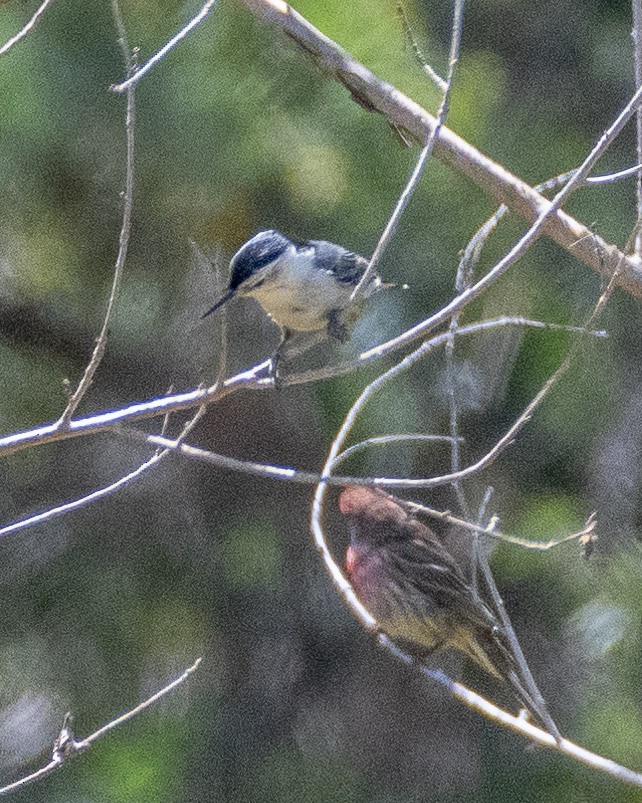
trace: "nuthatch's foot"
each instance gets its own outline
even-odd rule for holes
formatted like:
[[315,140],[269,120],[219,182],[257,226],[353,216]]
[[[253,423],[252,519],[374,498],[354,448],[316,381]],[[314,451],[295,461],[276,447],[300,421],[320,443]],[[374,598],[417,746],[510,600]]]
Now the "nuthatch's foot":
[[328,322],[327,327],[327,334],[342,343],[346,343],[350,338],[350,329],[341,318],[341,310],[336,309],[329,312],[327,318]]
[[278,350],[271,359],[270,372],[272,379],[275,390],[282,390],[285,386],[283,376],[281,369],[282,360]]

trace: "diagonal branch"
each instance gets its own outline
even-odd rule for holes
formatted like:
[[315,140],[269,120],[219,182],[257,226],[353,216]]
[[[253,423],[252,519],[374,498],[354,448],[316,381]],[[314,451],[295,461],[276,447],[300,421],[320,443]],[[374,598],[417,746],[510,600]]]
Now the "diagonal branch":
[[19,32],[4,43],[0,48],[0,55],[2,55],[8,51],[14,45],[26,36],[37,24],[49,5],[51,4],[52,0],[44,0],[27,23]]
[[61,730],[54,744],[51,760],[44,766],[34,772],[0,788],[0,796],[7,795],[52,774],[56,770],[62,766],[68,758],[84,752],[89,746],[112,730],[126,723],[186,682],[191,675],[196,671],[201,663],[203,658],[199,658],[179,676],[139,704],[113,720],[105,724],[92,734],[81,740],[76,740],[70,725],[71,715],[67,714]]
[[[268,391],[273,390],[273,381],[269,374],[271,361],[268,359],[207,388],[201,387],[184,392],[133,403],[123,407],[74,419],[62,428],[59,421],[40,425],[33,428],[0,436],[0,456],[5,456],[32,447],[116,429],[122,425],[221,401],[225,396],[241,390]],[[378,351],[371,349],[357,359],[326,368],[305,371],[287,378],[287,385],[298,385],[349,374],[361,366],[378,359]],[[473,334],[509,325],[526,326],[545,329],[550,328],[581,333],[591,336],[603,337],[605,333],[601,331],[590,332],[580,328],[551,324],[519,318],[505,318],[479,322],[457,329],[457,336]],[[421,347],[421,355],[426,354],[444,344],[450,334],[445,333],[435,336]],[[445,482],[450,482],[454,479],[450,475]]]
[[[301,47],[323,72],[346,87],[356,101],[364,108],[381,113],[393,126],[406,132],[422,145],[428,142],[437,124],[436,118],[390,84],[379,78],[311,24],[286,3],[275,0],[239,0],[250,12],[264,21],[276,26]],[[483,154],[444,126],[435,144],[434,154],[438,159],[464,174],[491,196],[531,223],[538,219],[551,203],[526,183]],[[598,273],[609,278],[618,270],[616,283],[637,298],[642,298],[642,260],[636,256],[623,254],[616,246],[601,239],[585,226],[559,208],[544,221],[541,232]]]

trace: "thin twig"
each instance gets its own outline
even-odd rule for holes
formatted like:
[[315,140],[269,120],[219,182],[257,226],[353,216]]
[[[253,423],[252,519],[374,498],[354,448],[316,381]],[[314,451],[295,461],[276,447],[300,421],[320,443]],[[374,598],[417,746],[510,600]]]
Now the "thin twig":
[[594,532],[596,525],[595,516],[591,515],[579,531],[563,536],[549,538],[544,540],[525,538],[505,533],[494,528],[477,524],[453,515],[448,511],[441,511],[422,504],[399,499],[399,503],[413,511],[467,530],[474,533],[502,542],[518,546],[525,549],[544,552],[571,541],[582,541],[589,538],[595,538]]
[[143,711],[151,706],[182,684],[197,670],[203,660],[200,656],[196,661],[177,678],[160,690],[145,700],[133,709],[129,710],[119,717],[103,726],[80,742],[81,749],[84,749],[112,730],[122,725],[132,719]]
[[73,500],[54,506],[4,526],[0,528],[0,538],[43,522],[48,521],[77,509],[83,508],[127,486],[161,460],[161,452],[157,452],[150,458],[135,469],[112,483]]
[[[446,346],[446,387],[449,404],[449,422],[451,439],[451,473],[457,473],[460,469],[460,445],[458,417],[459,407],[456,393],[457,387],[455,376],[455,350],[456,334],[459,326],[461,311],[457,311],[451,318],[449,326],[449,336]],[[458,296],[472,285],[475,260],[466,258],[468,248],[459,264],[455,281],[455,292]],[[457,480],[451,483],[464,518],[470,519],[470,512],[467,500],[461,482]],[[477,574],[473,570],[473,580]],[[479,252],[475,256],[479,259]]]
[[441,442],[450,443],[452,439],[450,435],[436,435],[420,433],[406,433],[402,434],[391,434],[384,436],[375,436],[360,442],[346,449],[337,456],[337,465],[355,454],[370,448],[373,446],[396,444],[410,442]]
[[5,795],[22,788],[53,773],[57,769],[61,767],[69,757],[77,755],[85,751],[89,746],[112,730],[123,725],[184,683],[198,668],[203,658],[198,658],[193,665],[186,670],[177,678],[134,708],[106,724],[84,739],[76,740],[69,725],[69,714],[65,718],[65,722],[61,731],[54,744],[51,761],[45,766],[34,772],[10,784],[0,788],[0,796]]
[[[471,544],[471,579],[475,593],[478,594],[478,576],[480,568],[519,671],[523,683],[533,702],[534,712],[559,744],[561,736],[527,662],[511,621],[491,572],[485,543],[475,536]],[[446,373],[449,403],[451,444],[451,473],[456,474],[460,473],[460,452],[458,435],[459,407],[456,391],[454,354],[455,350],[455,336],[459,323],[460,312],[452,316],[449,331],[451,336],[446,346]],[[474,267],[480,256],[481,249],[487,238],[479,238],[479,231],[477,237],[479,241],[474,247],[469,243],[457,271],[456,292],[461,293],[472,284]],[[457,479],[451,484],[465,519],[470,519],[470,510],[461,479]],[[491,493],[488,488],[478,514],[478,525],[482,525],[486,507],[490,500]],[[500,211],[480,230],[489,235],[500,218]],[[495,532],[496,520],[486,528],[486,533]],[[595,522],[591,521],[589,533],[593,530]],[[480,527],[474,531],[478,535],[484,528]],[[584,538],[587,532],[582,532],[577,538]]]
[[585,184],[588,186],[614,183],[627,178],[639,175],[642,169],[642,162],[632,167],[613,173],[595,176],[590,176],[585,179]]
[[399,2],[397,5],[397,13],[400,19],[404,35],[409,44],[415,58],[422,70],[427,76],[437,87],[442,93],[446,91],[447,83],[430,65],[421,50],[417,42],[410,24],[406,10],[403,3]]
[[[172,451],[158,446],[156,452],[147,460],[132,471],[110,484],[73,500],[49,508],[0,528],[0,538],[43,522],[48,521],[78,509],[84,508],[97,501],[106,497],[131,484],[149,470],[166,458]],[[201,406],[187,422],[176,440],[171,442],[181,443],[194,428],[206,411],[206,406]],[[163,437],[170,413],[166,413],[161,437]]]
[[[486,240],[494,230],[499,222],[511,210],[503,203],[496,211],[478,230],[468,243],[460,262],[467,266],[469,271],[478,263],[480,251]],[[637,165],[615,173],[587,177],[580,182],[578,189],[595,185],[605,185],[638,175],[642,165]],[[534,187],[537,192],[542,193],[562,186],[573,176],[576,170],[565,172]]]
[[193,18],[141,67],[120,84],[114,84],[110,86],[110,90],[116,93],[122,93],[133,88],[152,67],[160,61],[172,50],[195,28],[202,22],[214,7],[216,0],[207,0],[199,11]]
[[[501,623],[522,680],[534,703],[535,712],[559,744],[561,740],[561,735],[548,710],[546,702],[533,676],[505,607],[503,599],[500,594],[491,571],[486,550],[480,548],[476,553],[483,577],[493,602],[495,611]],[[489,535],[494,529],[497,519],[491,519],[486,531]],[[591,522],[589,533],[594,529]]]
[[[119,239],[119,246],[109,299],[101,330],[96,342],[92,356],[76,389],[70,397],[59,423],[61,427],[67,427],[78,405],[89,388],[105,352],[112,314],[117,298],[127,255],[133,210],[135,105],[134,91],[132,87],[127,93],[125,124],[126,138],[126,173],[122,221]],[[118,32],[118,38],[128,72],[134,69],[134,62],[127,42],[125,29],[121,11],[117,0],[112,0],[112,9]]]
[[402,215],[416,189],[435,144],[438,140],[449,111],[454,74],[458,60],[461,38],[465,0],[456,0],[454,6],[454,17],[451,33],[449,60],[449,70],[446,85],[438,112],[435,126],[420,154],[411,175],[398,199],[375,248],[366,270],[352,293],[351,298],[355,299],[368,284],[387,246],[394,235]]
[[[479,550],[488,548],[486,544],[482,542],[480,538],[474,537],[473,542],[472,567],[470,580],[474,590],[475,596],[479,599],[479,587],[478,589],[479,573],[478,569],[479,563]],[[493,487],[488,485],[478,509],[477,516],[477,525],[481,526],[486,516],[486,511],[494,492]],[[491,519],[493,526],[488,525],[487,529],[493,532],[497,532],[494,519]]]
[[[526,660],[491,571],[485,544],[475,537],[471,544],[471,581],[476,594],[478,590],[478,574],[480,568],[520,673],[522,681],[529,693],[537,714],[559,743],[560,734]],[[470,510],[460,474],[460,446],[458,437],[458,425],[459,407],[456,392],[454,353],[455,349],[455,335],[459,324],[460,312],[451,317],[449,331],[451,335],[446,347],[446,375],[449,405],[451,444],[451,473],[457,476],[452,486],[464,519],[470,519]],[[509,209],[503,204],[476,233],[466,246],[458,267],[455,286],[457,295],[471,287],[475,268],[480,258],[482,249],[502,218]],[[535,188],[540,192],[563,186],[574,175],[574,171],[550,180]],[[591,516],[584,530],[575,536],[580,540],[592,537],[595,522]],[[481,523],[492,492],[488,488],[479,512],[478,522]],[[496,520],[484,530],[487,534],[495,530]],[[478,535],[485,529],[480,527],[475,531]],[[553,381],[548,391],[555,385]]]
[[45,0],[34,13],[32,17],[29,21],[20,31],[1,46],[0,47],[0,57],[5,53],[19,41],[25,37],[36,25],[52,1],[53,0]]
[[[13,533],[84,507],[127,486],[172,453],[159,447],[154,455],[135,469],[112,483],[76,499],[52,507],[0,528],[0,537]],[[120,236],[120,246],[108,308],[99,341],[104,347],[111,310],[116,297],[119,280],[124,265],[131,222],[133,196],[134,162],[134,94],[131,88],[128,92],[128,102],[126,128],[127,132],[127,173],[123,220]],[[77,390],[58,424],[65,427],[89,384],[102,356],[97,344],[93,357]],[[112,9],[121,46],[126,62],[131,64],[130,52],[126,40],[126,32],[118,0],[112,0]],[[221,346],[219,353],[219,369],[217,379],[212,389],[213,393],[222,382],[226,368],[227,343],[225,319],[222,315]],[[185,439],[194,428],[205,412],[206,406],[202,404],[184,426],[175,442],[179,443]],[[165,412],[161,435],[165,434],[172,409]]]
[[[536,321],[518,316],[504,316],[491,321],[482,321],[457,328],[457,335],[471,334],[475,331],[481,332],[487,328],[493,329],[498,326],[513,326],[564,331],[601,338],[607,337],[606,330],[587,330],[582,327],[569,327],[565,325]],[[358,359],[337,364],[333,366],[310,370],[298,373],[287,378],[286,385],[306,384],[310,382],[333,378],[351,373],[358,368],[378,358],[377,349],[370,349],[359,355]],[[444,337],[449,336],[445,333],[433,336],[429,342],[434,346],[442,345]],[[397,345],[395,350],[400,350],[404,344],[400,341]]]

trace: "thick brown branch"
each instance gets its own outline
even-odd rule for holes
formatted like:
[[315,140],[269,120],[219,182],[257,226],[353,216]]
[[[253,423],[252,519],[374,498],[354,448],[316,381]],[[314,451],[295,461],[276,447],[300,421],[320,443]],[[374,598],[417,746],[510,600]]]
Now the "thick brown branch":
[[[321,70],[345,86],[361,107],[383,114],[391,125],[406,132],[422,145],[427,142],[436,124],[436,118],[391,85],[380,79],[312,25],[286,3],[276,0],[238,0],[253,14],[265,21],[276,25],[311,57]],[[442,128],[434,148],[434,156],[466,175],[497,201],[503,203],[531,224],[548,206],[549,202],[526,183],[483,154],[447,128]],[[601,275],[610,278],[618,269],[617,284],[636,297],[642,298],[642,261],[634,255],[626,256],[615,246],[598,237],[588,228],[563,211],[558,211],[547,220],[543,230],[547,236]]]

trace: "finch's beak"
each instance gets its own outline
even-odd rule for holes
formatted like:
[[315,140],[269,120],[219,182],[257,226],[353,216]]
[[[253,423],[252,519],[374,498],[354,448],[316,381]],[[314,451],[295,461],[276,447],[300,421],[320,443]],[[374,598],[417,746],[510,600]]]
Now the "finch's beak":
[[210,309],[201,316],[201,320],[213,313],[217,310],[233,297],[236,293],[236,289],[229,288],[226,292]]

